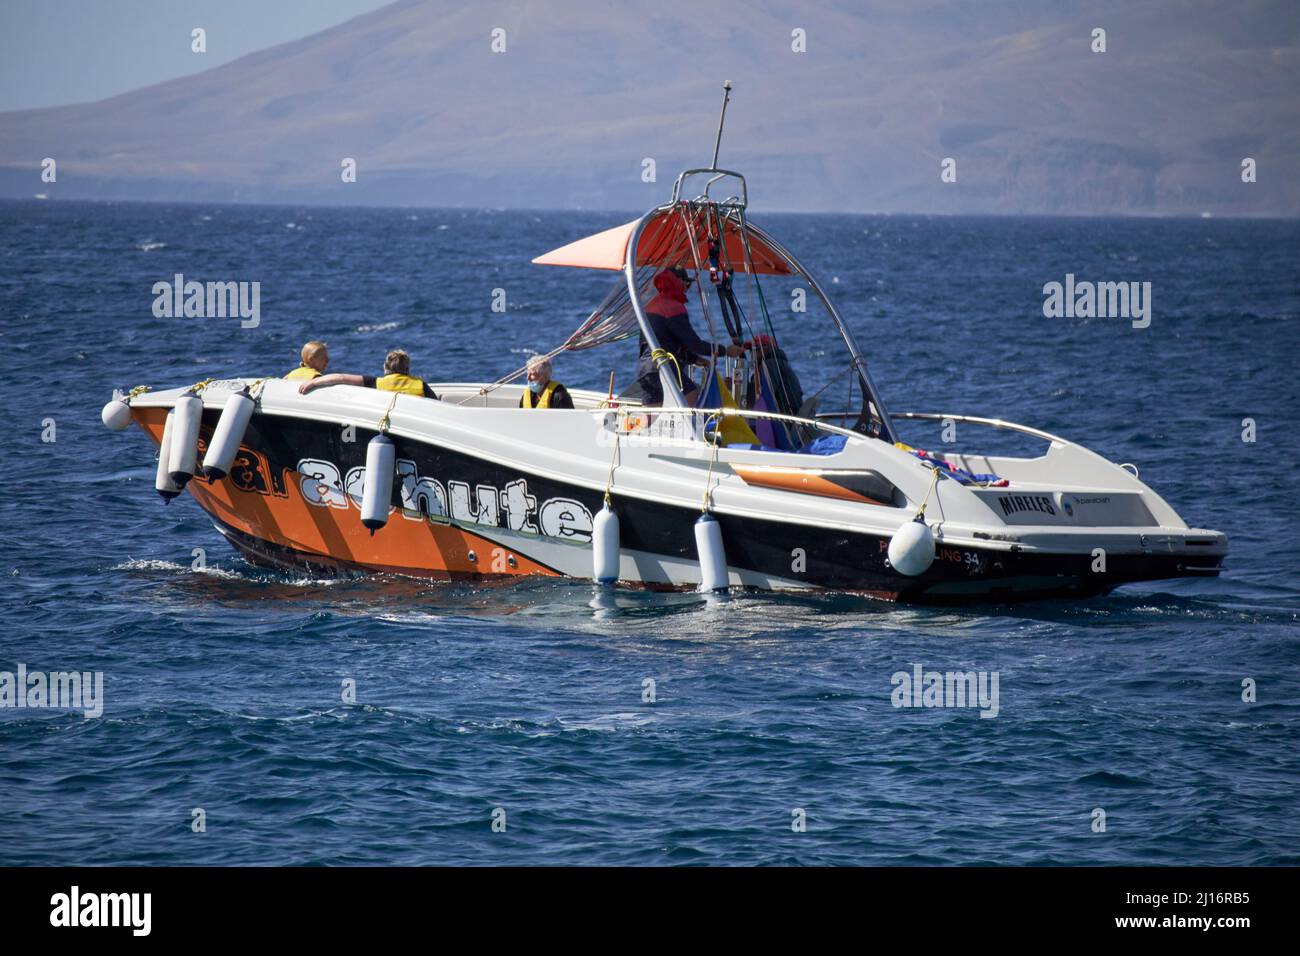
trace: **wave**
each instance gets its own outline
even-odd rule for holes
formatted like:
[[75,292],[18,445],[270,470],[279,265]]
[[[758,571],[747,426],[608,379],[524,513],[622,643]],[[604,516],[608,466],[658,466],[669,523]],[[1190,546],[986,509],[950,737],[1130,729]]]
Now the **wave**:
[[212,565],[205,565],[196,568],[191,565],[184,565],[174,562],[155,559],[130,559],[109,569],[113,571],[166,571],[174,573],[195,574],[203,574],[231,580],[247,580],[244,576],[234,571]]

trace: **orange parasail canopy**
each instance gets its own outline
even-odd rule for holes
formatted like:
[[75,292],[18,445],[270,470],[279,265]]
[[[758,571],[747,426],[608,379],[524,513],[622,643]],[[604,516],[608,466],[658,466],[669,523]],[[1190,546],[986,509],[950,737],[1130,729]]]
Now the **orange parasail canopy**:
[[[621,270],[625,265],[628,245],[639,219],[578,240],[533,259],[534,264],[613,270]],[[672,209],[655,213],[643,231],[638,244],[637,266],[652,266],[695,268],[690,246],[691,239],[680,211]],[[794,273],[782,257],[751,227],[748,232],[753,271],[758,274],[788,275]],[[733,221],[724,219],[723,226],[725,236],[723,264],[739,273],[749,272],[739,226]],[[709,266],[707,231],[698,217],[693,217],[696,251],[701,266]]]

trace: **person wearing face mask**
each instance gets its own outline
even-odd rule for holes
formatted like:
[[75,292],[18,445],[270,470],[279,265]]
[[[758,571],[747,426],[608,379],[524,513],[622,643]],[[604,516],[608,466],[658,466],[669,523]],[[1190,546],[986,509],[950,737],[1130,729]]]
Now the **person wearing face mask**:
[[[707,363],[715,352],[733,357],[744,353],[741,345],[714,344],[701,338],[692,327],[687,312],[687,291],[694,280],[682,267],[662,270],[653,281],[658,294],[645,306],[646,317],[663,352],[672,357],[670,373],[679,376],[684,398],[693,406],[698,398],[698,387],[689,377],[689,367],[694,364]],[[643,335],[640,340],[638,362],[633,376],[640,387],[642,404],[646,406],[661,406],[663,393],[658,364],[650,350],[647,341]]]
[[564,386],[552,378],[552,367],[549,358],[543,355],[534,355],[527,362],[527,387],[520,399],[519,407],[527,409],[574,409],[573,400]]

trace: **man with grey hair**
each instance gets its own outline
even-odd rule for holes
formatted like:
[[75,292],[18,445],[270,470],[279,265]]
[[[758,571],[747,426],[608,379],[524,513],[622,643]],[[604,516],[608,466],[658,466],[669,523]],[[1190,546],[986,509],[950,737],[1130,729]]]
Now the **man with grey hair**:
[[552,379],[552,367],[549,357],[542,355],[534,355],[527,361],[527,387],[520,399],[519,407],[529,409],[574,409],[573,400],[563,385]]

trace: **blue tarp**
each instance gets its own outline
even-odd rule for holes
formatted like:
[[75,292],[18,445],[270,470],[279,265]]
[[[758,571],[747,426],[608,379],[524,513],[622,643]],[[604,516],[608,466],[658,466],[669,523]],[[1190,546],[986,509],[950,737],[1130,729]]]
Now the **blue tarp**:
[[801,454],[824,455],[835,454],[843,450],[847,441],[847,436],[839,435],[824,435],[814,440],[803,448],[797,451]]

